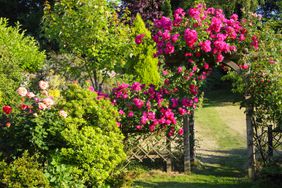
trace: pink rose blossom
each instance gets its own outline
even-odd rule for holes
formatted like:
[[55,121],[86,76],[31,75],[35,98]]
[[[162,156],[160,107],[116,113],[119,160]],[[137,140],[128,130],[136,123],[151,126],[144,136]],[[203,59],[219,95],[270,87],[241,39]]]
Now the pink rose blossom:
[[130,111],[127,116],[129,117],[133,117],[134,116],[134,112],[132,111]]
[[125,113],[123,110],[119,110],[119,114],[122,115],[126,114]]
[[190,30],[192,29],[187,28],[184,33],[184,38],[186,42],[186,43],[190,48],[194,47],[195,42],[196,43],[198,39],[198,35],[196,31],[194,30]]
[[207,40],[203,42],[200,42],[201,49],[205,52],[210,52],[211,50],[211,41],[209,40]]
[[182,128],[178,130],[178,135],[182,136],[184,133],[184,132],[183,128]]
[[177,33],[177,34],[172,35],[171,39],[173,43],[176,43],[180,35],[180,34]]
[[184,70],[183,69],[182,67],[178,67],[177,70],[178,73],[180,73]]
[[174,53],[175,48],[174,47],[169,41],[166,45],[165,50],[164,49],[165,54],[170,54]]
[[138,109],[142,108],[144,104],[144,103],[141,99],[135,98],[134,97],[133,102]]
[[216,55],[218,56],[217,57],[216,62],[222,62],[224,58],[224,56],[220,53]]
[[136,36],[135,39],[135,43],[138,45],[142,43],[142,39],[144,38],[145,34],[140,34]]

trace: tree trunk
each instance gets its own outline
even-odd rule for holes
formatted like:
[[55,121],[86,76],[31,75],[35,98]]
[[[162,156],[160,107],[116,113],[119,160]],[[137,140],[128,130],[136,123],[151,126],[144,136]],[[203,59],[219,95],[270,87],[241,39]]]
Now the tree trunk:
[[273,138],[272,125],[269,125],[268,128],[268,160],[271,160],[273,156]]

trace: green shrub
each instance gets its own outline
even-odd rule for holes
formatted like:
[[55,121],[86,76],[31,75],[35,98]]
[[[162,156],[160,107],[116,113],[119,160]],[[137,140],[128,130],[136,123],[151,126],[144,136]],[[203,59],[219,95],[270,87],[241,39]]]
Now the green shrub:
[[45,57],[44,53],[39,51],[38,47],[35,41],[32,37],[25,36],[24,33],[20,33],[20,29],[19,26],[13,27],[7,27],[7,19],[0,18],[0,92],[2,92],[2,102],[5,103],[10,102],[15,90],[23,80],[25,73],[37,71],[43,64]]
[[2,183],[2,186],[5,187],[17,188],[26,187],[46,187],[44,188],[50,187],[49,184],[48,180],[44,175],[42,166],[37,162],[38,155],[32,156],[31,156],[26,152],[24,152],[22,156],[16,159],[12,162],[9,164],[3,161],[0,164],[0,183]]
[[[45,175],[49,179],[51,187],[82,187],[86,186],[95,187],[101,186],[114,170],[116,166],[122,162],[125,158],[125,154],[123,150],[123,136],[116,124],[118,116],[117,110],[108,99],[98,99],[96,93],[82,88],[77,85],[71,85],[62,93],[62,97],[58,100],[56,105],[50,107],[50,109],[40,110],[36,110],[38,103],[33,103],[33,113],[28,110],[23,111],[14,117],[12,113],[11,127],[2,127],[0,133],[0,150],[3,155],[2,157],[7,161],[11,161],[16,157],[20,156],[26,149],[32,154],[40,154],[40,159],[44,164]],[[58,114],[61,109],[67,112],[67,117],[63,117]],[[29,99],[25,98],[25,102],[27,105]],[[21,181],[16,177],[15,181]]]
[[116,121],[118,116],[116,108],[113,107],[109,100],[98,100],[96,94],[87,90],[81,88],[77,85],[72,85],[64,94],[66,101],[63,105],[65,111],[67,111],[69,115],[65,120],[65,128],[61,133],[62,136],[66,143],[66,145],[59,150],[57,154],[61,160],[60,163],[69,165],[75,169],[77,176],[87,184],[93,186],[97,186],[102,184],[114,169],[125,157],[122,143],[123,137],[117,126]]

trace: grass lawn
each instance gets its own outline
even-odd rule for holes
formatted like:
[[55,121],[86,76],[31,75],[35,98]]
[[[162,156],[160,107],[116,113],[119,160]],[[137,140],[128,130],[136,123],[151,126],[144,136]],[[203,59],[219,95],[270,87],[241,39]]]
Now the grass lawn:
[[224,188],[236,188],[240,187],[241,188],[249,187],[252,185],[244,178],[239,178],[229,177],[210,175],[193,174],[189,175],[177,174],[168,174],[163,172],[153,171],[149,173],[146,173],[148,174],[141,176],[137,181],[136,179],[134,188],[135,187],[154,188],[152,187],[169,188]]

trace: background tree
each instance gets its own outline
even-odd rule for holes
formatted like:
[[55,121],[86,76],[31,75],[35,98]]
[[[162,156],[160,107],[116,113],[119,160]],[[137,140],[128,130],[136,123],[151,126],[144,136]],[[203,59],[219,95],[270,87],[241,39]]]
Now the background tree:
[[44,34],[49,40],[58,44],[60,53],[69,53],[75,55],[79,66],[73,63],[71,65],[67,64],[63,67],[67,69],[71,66],[79,68],[78,74],[79,74],[81,80],[89,79],[96,90],[101,90],[104,82],[107,77],[109,72],[118,70],[119,68],[123,66],[125,58],[127,55],[128,41],[130,40],[128,37],[129,28],[119,20],[116,13],[106,0],[84,0],[80,1],[70,0],[63,0],[55,3],[52,9],[48,4],[45,8],[43,23],[43,28]]
[[130,14],[132,18],[133,21],[138,12],[144,20],[148,21],[152,21],[156,18],[158,18],[163,15],[162,7],[165,0],[137,0],[139,1],[133,0],[123,0],[122,3],[122,7],[123,9],[126,8],[130,11]]
[[[9,19],[9,24],[14,25],[17,21],[21,24],[23,29],[27,31],[27,33],[32,35],[37,38],[39,37],[40,26],[40,22],[43,15],[43,10],[44,4],[47,0],[0,0],[0,17],[4,17]],[[48,0],[49,3],[53,4],[54,0]]]

